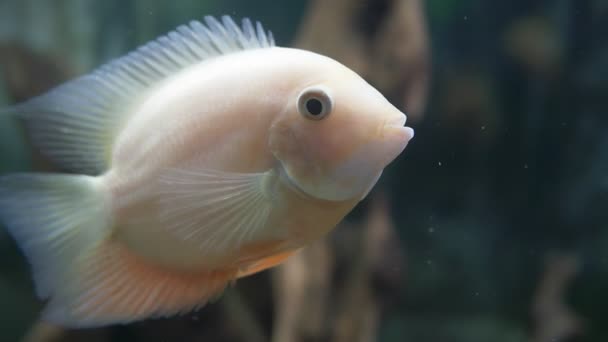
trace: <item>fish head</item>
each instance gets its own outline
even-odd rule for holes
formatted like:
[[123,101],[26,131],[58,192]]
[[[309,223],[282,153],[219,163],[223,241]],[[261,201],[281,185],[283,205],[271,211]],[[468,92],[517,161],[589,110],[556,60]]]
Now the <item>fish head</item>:
[[289,182],[303,192],[315,198],[333,201],[342,201],[365,197],[378,180],[384,168],[402,152],[414,133],[411,128],[405,127],[406,115],[394,106],[379,92],[355,73],[343,67],[336,72],[328,72],[323,79],[297,85],[292,92],[284,110],[275,120],[270,128],[270,148]]

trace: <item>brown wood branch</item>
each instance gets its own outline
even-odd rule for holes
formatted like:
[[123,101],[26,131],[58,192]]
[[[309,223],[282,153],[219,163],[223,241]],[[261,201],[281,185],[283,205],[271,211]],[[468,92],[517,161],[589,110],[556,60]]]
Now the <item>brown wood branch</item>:
[[569,285],[579,270],[579,261],[577,256],[565,254],[557,254],[548,258],[546,263],[545,270],[540,281],[533,301],[532,314],[534,322],[534,330],[531,342],[541,342],[564,341],[582,334],[583,328],[581,318],[570,309],[565,302],[566,292]]
[[22,341],[25,342],[57,342],[61,341],[66,331],[62,328],[42,321],[37,321],[30,329],[25,336]]
[[272,338],[272,342],[295,342],[309,339],[316,340],[326,334],[328,309],[327,303],[330,299],[332,267],[333,263],[328,242],[324,240],[320,240],[293,256],[283,265],[274,271],[274,277],[273,286],[275,298],[275,319]]
[[[295,46],[317,52],[331,57],[346,65],[367,79],[376,86],[400,107],[405,109],[410,119],[416,121],[421,120],[426,106],[431,72],[430,55],[423,0],[369,0],[363,1],[341,0],[316,0],[311,2],[302,22],[295,41]],[[388,4],[389,10],[385,12],[376,33],[368,36],[362,34],[359,21],[365,20],[366,16],[375,14],[364,12],[375,2]]]
[[259,342],[269,341],[258,321],[248,305],[244,301],[238,289],[233,288],[228,290],[220,302],[224,317],[229,321],[232,327],[234,327],[233,331],[235,335],[239,336],[242,341]]
[[[332,57],[359,73],[373,84],[399,107],[405,108],[410,120],[420,120],[426,105],[430,74],[429,48],[423,4],[422,0],[367,0],[363,1],[341,0],[312,0],[298,30],[294,45]],[[381,310],[371,286],[374,273],[386,273],[386,264],[388,260],[386,246],[391,241],[395,241],[395,233],[390,221],[386,199],[380,196],[375,201],[367,223],[358,233],[358,248],[351,249],[347,267],[345,287],[334,294],[327,292],[334,287],[330,282],[333,265],[331,256],[334,249],[327,241],[322,241],[307,249],[275,271],[274,283],[276,307],[273,341],[299,342],[308,339],[317,341],[326,340],[331,336],[332,341],[374,341]],[[363,32],[361,21],[380,22],[371,32]],[[379,13],[370,12],[371,5],[388,6],[386,11],[381,11],[381,18],[371,18]],[[327,325],[319,324],[318,319],[326,319],[334,324]],[[332,318],[327,315],[330,311],[336,317]]]
[[10,98],[17,102],[23,101],[41,94],[70,77],[72,73],[66,65],[60,61],[52,58],[48,56],[36,53],[24,45],[16,42],[5,42],[0,44],[0,72],[3,76],[7,91]]
[[388,260],[387,254],[393,254],[394,249],[397,238],[395,228],[390,215],[388,200],[385,194],[377,193],[372,198],[369,211],[363,224],[359,227],[358,240],[355,257],[344,282],[344,287],[337,296],[336,315],[332,341],[337,342],[370,342],[375,341],[382,308],[380,303],[377,299],[372,285],[373,275],[378,272],[382,272],[387,262],[391,262],[394,266],[401,264],[398,259]]
[[421,121],[425,109],[428,96],[431,69],[429,45],[429,40],[425,20],[424,5],[421,0],[398,0],[394,2],[389,15],[381,26],[369,50],[371,52],[372,68],[370,78],[378,88],[386,92],[388,96],[396,101],[398,106],[403,107],[407,113],[410,120]]
[[335,58],[355,71],[363,75],[368,74],[370,63],[368,56],[366,43],[362,36],[355,33],[353,27],[359,10],[362,6],[362,1],[342,0],[312,0],[303,18],[294,43],[296,47],[309,50]]

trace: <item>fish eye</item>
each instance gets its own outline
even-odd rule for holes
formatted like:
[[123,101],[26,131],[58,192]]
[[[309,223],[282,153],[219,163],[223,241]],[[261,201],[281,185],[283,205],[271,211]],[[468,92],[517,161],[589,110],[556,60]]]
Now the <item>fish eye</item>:
[[298,99],[298,110],[300,114],[309,119],[314,120],[320,120],[328,116],[332,109],[333,105],[331,98],[325,90],[318,88],[311,88],[303,90]]

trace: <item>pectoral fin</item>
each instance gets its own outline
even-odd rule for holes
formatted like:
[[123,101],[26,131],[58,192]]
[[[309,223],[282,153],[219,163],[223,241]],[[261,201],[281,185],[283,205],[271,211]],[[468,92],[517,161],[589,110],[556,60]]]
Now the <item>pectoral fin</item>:
[[264,183],[270,173],[233,173],[211,170],[204,170],[191,166],[181,168],[169,169],[161,176],[159,197],[160,201],[159,219],[167,230],[183,240],[197,245],[204,252],[221,254],[227,251],[237,251],[241,247],[256,240],[260,231],[264,229],[273,206],[272,200],[264,192]]

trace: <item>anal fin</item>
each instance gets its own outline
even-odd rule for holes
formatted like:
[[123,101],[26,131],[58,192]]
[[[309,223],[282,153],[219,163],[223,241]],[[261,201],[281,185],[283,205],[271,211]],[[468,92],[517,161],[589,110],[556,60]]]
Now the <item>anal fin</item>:
[[254,262],[243,268],[238,272],[237,277],[240,278],[248,276],[278,265],[284,261],[289,257],[294,254],[297,250],[289,250],[291,251],[282,252],[259,260]]
[[236,275],[236,270],[227,270],[196,273],[185,273],[162,268],[148,263],[130,252],[120,242],[108,241],[95,249],[86,257],[79,260],[73,271],[71,282],[67,283],[51,299],[43,315],[44,319],[56,324],[78,328],[93,327],[121,323],[127,323],[147,318],[164,317],[191,311],[202,306],[208,301],[218,296]]

